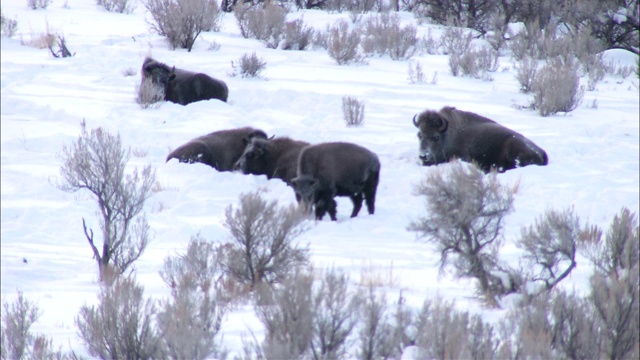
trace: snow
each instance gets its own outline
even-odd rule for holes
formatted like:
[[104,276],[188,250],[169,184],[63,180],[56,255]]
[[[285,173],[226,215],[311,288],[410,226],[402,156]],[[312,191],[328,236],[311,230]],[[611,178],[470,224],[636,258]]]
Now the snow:
[[[411,61],[419,61],[428,80],[437,71],[438,83],[410,84],[407,73],[408,63],[383,57],[371,57],[366,64],[339,66],[322,49],[297,52],[267,49],[257,40],[242,38],[231,13],[224,16],[220,33],[202,33],[191,52],[170,50],[163,39],[149,30],[148,15],[140,4],[132,14],[110,14],[90,0],[55,1],[45,10],[30,11],[23,0],[7,0],[2,3],[3,16],[18,20],[18,33],[13,38],[1,37],[1,301],[13,301],[18,289],[37,303],[43,314],[32,330],[52,337],[55,345],[86,355],[73,323],[81,305],[97,303],[96,265],[82,231],[82,217],[97,231],[96,203],[87,192],[67,193],[58,189],[61,148],[78,138],[83,120],[88,129],[102,127],[121,134],[123,143],[145,156],[131,158],[130,168],[153,164],[162,190],[149,199],[145,213],[156,236],[137,263],[137,280],[145,286],[145,295],[159,299],[169,294],[158,274],[165,257],[184,251],[191,236],[199,232],[206,238],[217,242],[229,236],[222,224],[225,208],[238,202],[239,194],[263,188],[267,197],[286,205],[296,202],[292,190],[280,181],[234,173],[219,173],[202,164],[165,163],[166,154],[192,138],[218,130],[252,125],[273,134],[311,142],[346,141],[359,144],[377,153],[383,166],[374,216],[363,210],[357,218],[350,219],[351,204],[347,198],[338,198],[338,222],[310,222],[310,229],[297,240],[310,248],[315,267],[337,266],[348,272],[355,287],[363,267],[391,268],[399,284],[387,290],[394,300],[401,288],[409,304],[418,308],[426,298],[441,297],[455,300],[458,307],[496,320],[505,310],[485,309],[474,295],[472,281],[455,279],[449,274],[438,275],[438,255],[405,227],[425,211],[424,200],[411,194],[415,184],[436,168],[418,166],[418,142],[411,118],[420,111],[450,106],[479,113],[521,133],[547,151],[551,163],[546,167],[529,166],[498,175],[503,183],[521,182],[513,213],[507,217],[501,259],[517,266],[520,250],[513,246],[521,227],[531,224],[548,209],[573,207],[582,220],[605,228],[624,205],[637,213],[639,208],[639,106],[638,77],[607,76],[574,112],[544,118],[531,111],[517,109],[530,103],[530,96],[519,93],[513,63],[504,56],[492,82],[451,76],[444,55],[417,55]],[[183,106],[165,102],[157,108],[142,109],[133,101],[142,61],[148,55],[175,67],[204,72],[225,81],[230,89],[229,102],[205,101]],[[230,312],[223,327],[225,345],[234,353],[240,351],[240,334],[253,331],[260,340],[264,331],[248,304]],[[55,59],[47,51],[20,45],[47,28],[64,35],[73,58]],[[252,51],[268,63],[261,79],[230,78],[231,62]],[[340,105],[344,95],[355,96],[366,104],[364,126],[356,128],[345,126]],[[300,10],[289,15],[319,29],[349,15]],[[584,293],[592,268],[580,257],[577,268],[560,285]],[[619,50],[607,52],[606,58],[622,66],[635,66],[635,55]],[[413,22],[411,14],[400,14],[403,24]],[[427,34],[430,25],[417,25],[419,34]],[[221,45],[218,51],[207,50],[213,41]],[[123,74],[132,68],[137,75],[128,77]]]

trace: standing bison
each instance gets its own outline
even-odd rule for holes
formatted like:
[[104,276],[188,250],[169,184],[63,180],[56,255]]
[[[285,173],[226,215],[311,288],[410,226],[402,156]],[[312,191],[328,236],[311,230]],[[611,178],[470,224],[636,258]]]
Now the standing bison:
[[331,220],[336,221],[336,207],[335,196],[349,196],[353,203],[353,210],[350,217],[357,216],[362,206],[363,196],[366,203],[369,214],[374,214],[376,193],[379,180],[380,163],[377,155],[365,148],[354,144],[341,142],[334,142],[308,146],[301,151],[298,161],[297,177],[292,180],[292,185],[297,197],[308,210],[315,205],[315,215],[317,220],[321,220],[325,213],[329,213]]
[[297,173],[298,155],[303,148],[309,145],[309,143],[295,140],[285,137],[281,138],[269,139],[254,138],[247,146],[242,155],[235,164],[235,169],[240,170],[245,174],[266,175],[268,179],[276,178],[282,180],[289,185]]
[[424,165],[428,166],[447,162],[455,158],[468,162],[474,162],[486,173],[495,170],[502,172],[519,167],[535,164],[543,166],[548,164],[548,158],[546,152],[524,136],[491,120],[471,112],[460,111],[452,107],[445,107],[438,111],[427,110],[413,117],[413,123],[419,130],[418,135],[420,143],[420,158]]
[[172,67],[148,57],[144,61],[142,67],[142,82],[149,77],[153,84],[159,85],[165,91],[165,100],[184,105],[203,100],[216,99],[226,102],[228,97],[228,88],[225,82],[211,77],[202,73],[197,73]]
[[219,171],[232,171],[235,163],[243,153],[247,144],[254,138],[266,139],[267,135],[264,131],[250,127],[243,127],[243,128],[224,130],[213,132],[207,135],[201,136],[191,140],[173,151],[167,156],[166,162],[173,158],[178,159],[179,162],[190,163],[194,163],[199,162],[210,166]]

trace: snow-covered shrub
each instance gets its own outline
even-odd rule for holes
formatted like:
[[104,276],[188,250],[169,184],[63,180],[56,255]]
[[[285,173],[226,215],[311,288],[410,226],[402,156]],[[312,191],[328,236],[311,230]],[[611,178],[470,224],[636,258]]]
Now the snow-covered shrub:
[[155,312],[154,302],[150,299],[143,299],[144,287],[137,284],[134,278],[122,276],[116,279],[112,285],[101,285],[98,297],[98,303],[94,306],[83,305],[75,319],[78,334],[84,343],[88,352],[91,356],[103,359],[121,358],[132,359],[154,359],[162,356],[162,341],[153,325],[153,319]]
[[501,358],[496,356],[496,349],[499,342],[492,326],[482,321],[479,315],[471,316],[468,312],[456,310],[453,302],[448,302],[437,296],[436,301],[426,300],[416,317],[417,337],[416,341],[419,359],[490,359]]
[[251,54],[253,55],[243,54],[238,61],[238,66],[232,60],[232,72],[230,75],[233,77],[238,75],[238,70],[241,77],[259,77],[259,74],[263,71],[266,66],[266,61],[262,58],[258,57],[255,52]]
[[122,13],[131,14],[135,9],[135,2],[128,0],[96,0],[96,4],[103,7],[106,10],[110,12]]
[[328,29],[327,46],[329,56],[333,59],[340,65],[344,65],[353,62],[362,62],[363,58],[360,53],[360,49],[359,49],[361,40],[359,32],[355,29],[350,30],[348,21],[340,19]]
[[[48,47],[52,56],[56,58],[62,58],[71,57],[75,55],[75,53],[72,54],[67,48],[66,41],[65,37],[59,34],[55,34],[55,41],[50,42]],[[54,50],[54,45],[57,45],[57,50]]]
[[305,25],[302,18],[296,20],[285,22],[284,38],[281,46],[283,50],[304,50],[312,43],[314,36],[314,29]]
[[425,79],[424,76],[425,76],[423,71],[422,66],[419,61],[415,61],[415,65],[414,67],[412,62],[408,62],[408,77],[409,81],[413,84],[418,83],[424,83]]
[[142,3],[152,16],[153,21],[149,22],[152,30],[158,34],[166,37],[172,49],[179,48],[183,48],[190,52],[198,36],[204,31],[218,31],[221,12],[217,1],[213,0],[142,0]]
[[2,34],[8,37],[12,37],[16,33],[17,29],[17,20],[13,19],[5,18],[4,14],[0,14],[0,25]]
[[362,125],[364,121],[364,112],[365,106],[364,102],[358,100],[357,98],[349,96],[343,96],[342,101],[342,107],[343,117],[345,122],[347,126],[351,127],[352,126],[356,127]]
[[614,275],[619,276],[638,265],[640,254],[640,229],[636,213],[632,213],[627,207],[621,209],[619,214],[615,215],[603,240],[602,236],[602,232],[599,228],[595,227],[591,229],[593,235],[585,239],[581,242],[581,249],[594,267],[595,271],[605,276],[610,276]]
[[245,4],[239,4],[234,7],[234,14],[242,35],[246,38],[252,37],[257,39],[264,43],[268,48],[277,49],[285,33],[285,23],[287,12],[283,7],[268,2],[253,6]]
[[218,358],[221,353],[221,346],[216,338],[221,328],[222,321],[227,309],[227,305],[230,299],[222,287],[224,274],[223,259],[224,255],[221,247],[217,247],[196,234],[189,242],[186,253],[166,258],[160,276],[171,290],[171,298],[159,302],[159,309],[157,315],[158,330],[165,345],[166,353],[172,359],[199,359]]
[[516,245],[524,251],[523,259],[524,263],[523,268],[529,269],[527,279],[534,282],[543,282],[544,288],[548,291],[555,287],[558,283],[568,276],[576,266],[576,257],[579,239],[585,241],[588,235],[585,227],[581,225],[579,217],[574,213],[573,208],[562,211],[550,210],[546,211],[543,217],[536,219],[535,224],[522,229],[520,238],[516,241]]
[[546,63],[538,72],[532,84],[532,89],[534,96],[532,107],[537,110],[541,116],[548,116],[560,112],[569,112],[574,110],[579,106],[582,101],[584,93],[584,86],[580,86],[580,80],[576,63],[570,58],[565,61],[559,58],[553,58]]
[[444,32],[440,38],[440,46],[443,51],[445,55],[454,53],[461,54],[465,52],[470,48],[473,37],[472,32],[462,28],[452,27],[448,27]]
[[516,74],[515,76],[518,81],[520,85],[520,91],[523,93],[527,93],[531,92],[533,83],[538,71],[538,61],[535,59],[527,55],[526,55],[520,59],[522,60],[517,61],[515,65],[516,70]]
[[417,49],[418,40],[416,36],[417,32],[416,27],[412,25],[400,26],[400,17],[396,14],[383,13],[376,16],[370,16],[362,26],[363,41],[362,42],[363,51],[368,54],[389,55],[393,60],[408,59],[414,55]]
[[228,229],[231,235],[225,261],[227,272],[234,280],[252,287],[264,283],[268,284],[279,283],[289,275],[308,263],[309,259],[308,249],[294,244],[293,240],[307,230],[305,223],[306,217],[297,207],[291,206],[284,208],[279,208],[276,201],[269,202],[261,197],[259,191],[240,195],[240,204],[235,210],[232,206],[226,207],[224,225]]
[[414,189],[415,195],[424,197],[427,208],[423,216],[411,221],[407,229],[416,232],[421,240],[435,245],[440,257],[439,264],[441,273],[450,267],[456,277],[477,279],[478,292],[490,306],[497,306],[497,298],[513,290],[513,284],[508,284],[496,273],[500,268],[498,253],[503,241],[502,232],[503,220],[513,209],[514,196],[518,189],[518,185],[505,185],[500,182],[495,173],[485,174],[476,166],[458,161],[450,163],[449,168],[439,168],[429,173]]
[[473,47],[462,53],[456,52],[451,52],[449,55],[449,64],[452,75],[456,76],[460,75],[473,77],[478,79],[489,80],[493,80],[489,74],[489,73],[497,70],[499,64],[498,53],[489,47],[485,46],[478,50]]
[[87,226],[85,219],[82,219],[84,234],[93,252],[100,274],[100,280],[108,283],[113,280],[112,275],[124,274],[142,254],[150,240],[149,225],[143,212],[144,203],[152,194],[151,190],[155,182],[155,170],[148,164],[140,173],[136,168],[133,173],[125,174],[125,168],[131,156],[131,150],[123,148],[119,135],[113,135],[103,128],[97,128],[88,132],[84,129],[77,141],[63,147],[61,158],[62,162],[61,169],[62,182],[58,186],[62,191],[73,192],[84,189],[89,191],[94,197],[99,206],[101,237],[101,243],[96,244],[99,240],[94,238],[93,230]]
[[52,2],[52,0],[27,0],[27,6],[31,9],[36,10],[40,8],[42,9],[46,9]]

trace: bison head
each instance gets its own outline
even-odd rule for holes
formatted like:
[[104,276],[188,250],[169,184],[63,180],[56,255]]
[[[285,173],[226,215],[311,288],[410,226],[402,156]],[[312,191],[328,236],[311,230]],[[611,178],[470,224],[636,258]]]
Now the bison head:
[[448,161],[445,155],[444,150],[446,137],[446,133],[448,126],[448,120],[443,117],[440,113],[433,111],[426,111],[418,115],[414,115],[413,123],[419,130],[417,135],[419,139],[419,157],[424,165],[428,166],[437,164]]
[[173,77],[175,77],[174,70],[175,72],[175,67],[172,68],[165,64],[157,61],[147,57],[143,63],[142,70],[142,79],[143,81],[148,78],[152,81],[153,84],[162,86],[163,88],[167,88],[166,87]]
[[249,142],[245,149],[245,150],[234,166],[234,170],[239,170],[246,174],[263,175],[267,175],[267,158],[268,152],[266,140],[260,137],[253,137],[248,140]]
[[319,180],[311,176],[307,175],[301,175],[291,180],[291,186],[293,187],[296,197],[301,205],[303,206],[306,212],[310,213],[312,209],[314,203],[315,193],[319,186]]

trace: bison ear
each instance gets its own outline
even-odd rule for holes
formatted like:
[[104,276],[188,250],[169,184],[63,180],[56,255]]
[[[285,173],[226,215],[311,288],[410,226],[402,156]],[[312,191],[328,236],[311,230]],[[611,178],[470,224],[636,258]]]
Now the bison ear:
[[419,128],[419,125],[416,120],[418,115],[419,114],[415,114],[413,118],[413,123],[415,127]]
[[171,73],[171,75],[169,77],[169,81],[173,81],[176,77],[175,73]]

